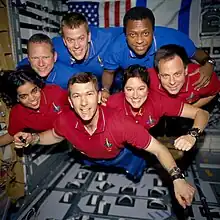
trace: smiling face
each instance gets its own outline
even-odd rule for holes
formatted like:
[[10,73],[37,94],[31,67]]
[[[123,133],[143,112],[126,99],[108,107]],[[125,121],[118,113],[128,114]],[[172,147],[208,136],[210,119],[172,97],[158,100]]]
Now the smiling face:
[[128,79],[125,85],[124,90],[126,101],[130,104],[132,108],[137,109],[141,108],[142,104],[143,105],[147,98],[148,91],[148,87],[146,83],[142,81],[140,77],[133,77]]
[[148,19],[144,19],[140,20],[128,20],[128,22],[126,28],[126,32],[127,42],[129,46],[136,54],[140,56],[144,55],[148,51],[152,44],[153,36],[153,29],[151,21]]
[[185,82],[186,70],[182,61],[180,57],[179,56],[175,56],[169,59],[161,59],[158,66],[159,72],[158,76],[164,89],[166,89],[169,94],[175,95],[179,93]]
[[42,42],[36,43],[31,42],[28,46],[28,58],[32,68],[37,72],[39,76],[43,77],[47,77],[49,75],[53,68],[57,58],[57,54],[52,51],[53,50],[51,45],[47,43]]
[[99,95],[97,90],[93,82],[88,82],[86,83],[73,83],[75,84],[69,86],[69,93],[70,93],[69,97],[69,101],[71,106],[75,111],[78,116],[84,121],[90,121],[94,119],[94,117],[96,114],[98,106],[98,97]]
[[62,27],[63,37],[64,44],[65,44],[70,53],[73,57],[74,58],[79,61],[84,59],[88,57],[89,51],[89,43],[91,39],[90,34],[87,29],[85,24],[81,24],[80,26],[75,28],[71,28],[65,25]]
[[36,110],[37,109],[40,107],[41,93],[41,89],[33,83],[27,82],[25,84],[18,87],[17,90],[17,96],[20,103],[24,106],[28,108]]

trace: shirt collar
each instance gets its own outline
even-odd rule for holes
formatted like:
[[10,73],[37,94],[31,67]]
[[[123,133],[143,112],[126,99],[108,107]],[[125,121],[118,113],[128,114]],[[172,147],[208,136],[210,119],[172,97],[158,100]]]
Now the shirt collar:
[[[106,120],[104,111],[102,107],[98,107],[99,113],[98,121],[97,125],[97,129],[96,130],[93,134],[93,135],[99,133],[104,132],[106,124]],[[88,133],[85,128],[84,125],[79,117],[78,118],[78,119],[75,125],[75,129],[76,129],[82,132]]]
[[[134,117],[134,115],[133,115],[131,110],[131,106],[126,100],[125,95],[124,98],[124,108],[126,116],[130,116]],[[140,109],[137,115],[135,116],[142,116],[144,112],[145,107],[144,107],[147,101],[147,98],[144,103]]]
[[53,68],[47,77],[45,81],[48,83],[53,83],[56,77],[56,71],[55,64],[54,62],[54,67]]

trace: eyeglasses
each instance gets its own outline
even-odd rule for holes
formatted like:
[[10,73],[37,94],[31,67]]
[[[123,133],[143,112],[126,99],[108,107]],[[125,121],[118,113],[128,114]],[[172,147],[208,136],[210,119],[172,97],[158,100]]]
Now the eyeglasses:
[[23,100],[25,100],[29,98],[29,95],[33,96],[37,94],[39,91],[40,93],[40,88],[36,86],[36,87],[33,88],[29,94],[18,94],[18,99]]

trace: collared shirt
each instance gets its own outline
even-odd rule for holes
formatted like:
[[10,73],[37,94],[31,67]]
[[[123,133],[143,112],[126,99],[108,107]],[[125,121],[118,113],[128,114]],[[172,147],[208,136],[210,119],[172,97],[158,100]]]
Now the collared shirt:
[[137,64],[148,67],[148,68],[153,67],[154,60],[154,56],[156,52],[161,46],[169,44],[176,44],[181,46],[185,48],[188,55],[188,57],[192,57],[197,49],[194,44],[188,37],[188,36],[174,29],[165,27],[155,27],[154,35],[153,39],[152,44],[147,53],[143,58],[137,57],[130,49],[127,43],[125,34],[122,34],[116,38],[114,42],[110,45],[106,54],[104,58],[104,65],[105,69],[114,70],[121,66],[124,69],[128,68],[130,65]]
[[177,98],[185,103],[189,103],[190,104],[195,102],[202,98],[203,98],[215,95],[220,91],[220,81],[218,78],[216,73],[213,73],[209,84],[205,87],[201,88],[197,91],[193,85],[200,78],[200,74],[199,72],[195,73],[192,73],[196,70],[201,66],[197,64],[189,64],[187,67],[187,72],[188,72],[185,79],[185,82],[179,93],[176,95],[170,95],[162,86],[158,77],[158,75],[154,68],[148,69],[148,70],[150,74],[150,88],[155,91],[158,92],[163,95],[168,96],[171,98],[175,99]]
[[[77,68],[71,67],[69,67],[58,61],[56,61],[53,68],[45,80],[44,80],[46,84],[55,84],[60,86],[61,88],[66,89],[67,89],[68,80],[74,75],[80,72]],[[28,58],[25,58],[19,62],[17,66],[18,67],[20,67],[26,65],[30,65]]]
[[108,98],[107,104],[107,108],[108,107],[116,109],[121,112],[126,116],[130,118],[135,121],[135,123],[139,124],[143,126],[148,130],[159,122],[159,119],[163,116],[180,116],[182,112],[184,103],[178,100],[174,100],[168,97],[162,96],[158,93],[151,91],[148,94],[147,100],[144,103],[140,109],[140,110],[135,116],[132,112],[131,106],[126,100],[124,92],[117,93],[112,95]]
[[46,80],[45,81],[46,84],[54,84],[58,85],[64,89],[67,89],[68,87],[68,82],[71,77],[76,74],[80,72],[79,70],[73,67],[69,67],[65,65],[60,62],[56,62],[54,65],[54,67],[51,72],[48,76]]
[[99,107],[99,116],[96,131],[91,135],[87,132],[82,122],[72,110],[64,111],[55,122],[54,125],[54,132],[58,135],[64,137],[78,150],[86,155],[91,158],[102,159],[108,159],[116,157],[120,152],[126,142],[138,148],[146,148],[150,143],[151,137],[147,131],[141,126],[134,123],[130,120],[117,113],[116,111],[109,108]]
[[25,129],[31,129],[39,132],[47,130],[52,128],[55,120],[58,116],[63,110],[64,108],[68,108],[68,99],[67,92],[58,86],[54,85],[46,85],[41,91],[40,109],[36,110],[24,107],[22,104],[17,104],[13,106],[10,113],[9,122],[8,133],[13,136],[18,132],[22,131]]
[[78,62],[72,57],[64,43],[62,37],[56,37],[52,39],[54,46],[55,49],[58,55],[58,60],[68,66],[70,66],[78,69],[83,72],[91,72],[96,75],[99,81],[101,82],[101,77],[104,70],[104,54],[108,52],[107,49],[114,39],[123,32],[123,28],[100,28],[91,26],[90,29],[91,36],[91,40],[89,50],[89,54],[87,59],[83,60],[83,62]]

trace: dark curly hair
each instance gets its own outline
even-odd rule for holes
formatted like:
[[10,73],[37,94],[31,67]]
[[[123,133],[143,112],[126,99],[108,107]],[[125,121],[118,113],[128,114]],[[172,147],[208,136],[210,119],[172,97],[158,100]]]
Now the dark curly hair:
[[46,85],[43,81],[33,69],[29,66],[22,66],[16,70],[12,70],[2,71],[0,77],[0,97],[5,103],[8,107],[11,107],[18,103],[17,96],[17,88],[21,86],[28,82],[32,83],[40,88],[42,88]]

